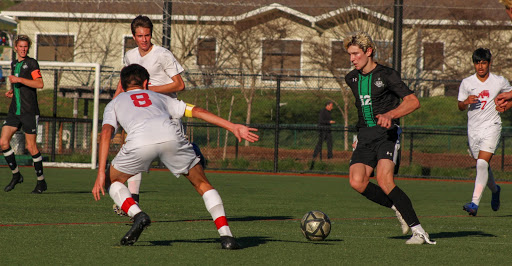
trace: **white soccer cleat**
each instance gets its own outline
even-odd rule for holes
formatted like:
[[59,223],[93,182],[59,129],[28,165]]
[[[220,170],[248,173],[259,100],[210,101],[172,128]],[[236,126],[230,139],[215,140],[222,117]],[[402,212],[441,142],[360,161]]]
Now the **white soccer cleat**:
[[423,233],[415,232],[410,239],[406,241],[406,244],[416,244],[418,245],[426,243],[428,244],[435,245],[437,241],[433,241],[429,239],[429,236],[427,232]]
[[117,215],[122,216],[129,216],[120,208],[122,207],[117,206],[119,205],[114,204],[113,206],[113,210]]
[[402,231],[402,232],[405,236],[409,231],[410,229],[408,225],[403,218],[401,214],[396,208],[394,205],[391,208],[394,210],[397,218],[400,223]]

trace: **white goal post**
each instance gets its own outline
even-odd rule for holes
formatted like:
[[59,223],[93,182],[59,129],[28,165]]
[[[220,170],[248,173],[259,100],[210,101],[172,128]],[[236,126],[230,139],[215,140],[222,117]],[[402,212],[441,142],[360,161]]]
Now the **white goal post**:
[[[42,61],[38,61],[40,68],[46,68],[63,69],[61,68],[72,69],[85,68],[94,69],[94,96],[93,100],[94,104],[93,110],[92,129],[91,156],[90,164],[84,164],[89,165],[91,169],[95,169],[97,161],[97,147],[98,133],[99,111],[99,105],[101,77],[101,65],[97,63],[88,63],[66,62]],[[0,66],[6,66],[10,67],[11,61],[0,61]],[[8,76],[10,72],[4,73],[3,76]],[[51,86],[46,85],[45,87],[50,87]],[[76,166],[78,164],[71,164]],[[75,85],[79,87],[79,84]],[[44,73],[43,78],[44,80]]]

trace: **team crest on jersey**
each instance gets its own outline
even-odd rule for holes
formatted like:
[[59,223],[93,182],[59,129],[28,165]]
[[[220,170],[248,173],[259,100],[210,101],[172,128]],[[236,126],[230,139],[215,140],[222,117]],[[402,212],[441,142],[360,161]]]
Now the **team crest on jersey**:
[[23,64],[22,68],[25,69],[27,69],[29,67],[25,64]]
[[379,88],[384,86],[384,84],[382,80],[380,80],[380,78],[375,82],[375,86],[379,87]]

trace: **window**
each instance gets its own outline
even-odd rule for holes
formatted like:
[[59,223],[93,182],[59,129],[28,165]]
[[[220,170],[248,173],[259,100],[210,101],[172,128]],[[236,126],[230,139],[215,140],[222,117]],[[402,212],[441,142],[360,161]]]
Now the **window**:
[[263,80],[276,79],[270,76],[275,75],[283,75],[281,80],[290,81],[298,81],[301,73],[300,71],[301,55],[301,41],[268,40],[264,40],[262,46],[262,68]]
[[214,66],[216,62],[216,39],[214,38],[200,38],[198,39],[197,50],[197,65],[202,66]]
[[126,52],[132,49],[137,47],[137,45],[135,41],[132,36],[125,36],[124,39],[124,47],[123,58],[125,53],[126,55]]
[[388,41],[375,41],[376,48],[376,52],[374,55],[374,60],[380,64],[386,66],[391,67],[393,62],[393,47],[392,42]]
[[37,35],[37,59],[41,61],[57,61],[72,62],[74,57],[74,37],[67,35]]
[[347,69],[351,68],[350,56],[349,55],[345,49],[343,45],[343,41],[333,41],[331,47],[331,63],[333,68],[338,69]]
[[444,44],[439,42],[435,42],[437,43],[424,43],[423,46],[423,69],[426,70],[441,70],[443,69],[444,59]]

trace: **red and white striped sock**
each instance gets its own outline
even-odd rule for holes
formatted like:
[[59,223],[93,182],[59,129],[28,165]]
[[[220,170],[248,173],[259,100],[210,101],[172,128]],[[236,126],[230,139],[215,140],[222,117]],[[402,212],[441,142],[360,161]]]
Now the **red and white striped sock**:
[[109,194],[114,201],[118,206],[121,206],[122,210],[126,213],[131,217],[133,217],[141,211],[141,210],[135,201],[132,197],[130,192],[128,188],[123,184],[119,182],[115,182],[110,185]]
[[210,213],[214,221],[220,236],[232,236],[225,213],[222,200],[219,194],[215,189],[211,189],[204,193],[202,197],[205,203],[206,208]]

